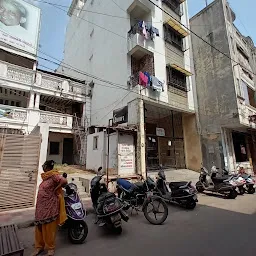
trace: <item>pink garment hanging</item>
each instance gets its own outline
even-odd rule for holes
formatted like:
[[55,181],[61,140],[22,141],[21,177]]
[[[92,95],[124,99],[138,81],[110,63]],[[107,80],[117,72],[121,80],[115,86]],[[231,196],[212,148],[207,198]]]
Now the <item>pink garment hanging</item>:
[[148,78],[143,72],[139,72],[139,84],[145,87],[147,87],[148,82]]
[[148,39],[148,34],[146,29],[146,25],[144,21],[142,23],[142,32],[145,38]]

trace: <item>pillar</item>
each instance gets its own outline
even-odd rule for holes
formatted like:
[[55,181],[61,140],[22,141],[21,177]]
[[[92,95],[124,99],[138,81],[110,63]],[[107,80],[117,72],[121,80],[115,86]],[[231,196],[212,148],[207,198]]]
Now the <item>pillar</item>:
[[40,94],[37,93],[35,96],[35,109],[39,109],[40,99]]
[[147,175],[146,169],[145,148],[145,133],[144,114],[144,103],[142,99],[138,99],[138,122],[137,141],[137,162],[138,174],[141,174],[145,179]]
[[34,103],[35,93],[31,91],[29,95],[29,101],[28,108],[34,108]]
[[37,185],[36,189],[35,202],[36,202],[37,195],[39,186],[42,181],[41,176],[41,175],[43,172],[42,166],[46,160],[47,158],[48,148],[49,130],[49,125],[47,124],[40,124],[41,143],[40,149],[39,164],[38,168]]

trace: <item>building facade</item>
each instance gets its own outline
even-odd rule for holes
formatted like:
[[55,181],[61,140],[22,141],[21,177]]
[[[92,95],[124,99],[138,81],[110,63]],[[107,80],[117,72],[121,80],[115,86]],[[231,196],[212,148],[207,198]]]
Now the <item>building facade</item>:
[[[202,148],[204,163],[209,169],[213,163],[220,167],[225,167],[234,172],[241,164],[246,168],[251,171],[255,170],[256,157],[255,152],[255,116],[256,112],[255,95],[255,47],[251,38],[243,36],[239,31],[234,24],[236,16],[226,0],[216,0],[190,19],[191,28],[198,36],[192,35],[192,41],[196,74],[196,81],[199,111],[199,118],[202,137]],[[208,44],[198,37],[202,38],[210,44]],[[214,45],[215,49],[209,45]]]
[[[91,129],[88,137],[87,164],[87,169],[95,169],[99,164],[110,170],[115,174],[121,173],[126,174],[145,173],[146,169],[157,169],[161,163],[165,168],[183,168],[200,169],[201,157],[200,141],[197,130],[195,110],[196,111],[193,62],[192,57],[191,38],[188,30],[189,22],[186,1],[178,0],[149,1],[149,0],[106,1],[92,0],[73,0],[69,12],[70,20],[67,28],[63,63],[70,65],[79,69],[81,78],[93,81],[91,108]],[[75,71],[61,67],[57,70],[62,74],[75,75]],[[111,139],[107,139],[109,131]],[[112,141],[109,146],[107,141]],[[107,129],[110,123],[111,129]]]

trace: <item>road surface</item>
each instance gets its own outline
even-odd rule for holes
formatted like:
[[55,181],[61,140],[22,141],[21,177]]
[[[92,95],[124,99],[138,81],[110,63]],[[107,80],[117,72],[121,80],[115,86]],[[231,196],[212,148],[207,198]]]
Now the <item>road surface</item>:
[[[251,256],[255,254],[256,248],[255,238],[256,234],[256,195],[248,195],[240,196],[234,200],[230,200],[212,196],[201,195],[199,198],[199,203],[196,209],[192,211],[188,211],[179,207],[169,206],[169,215],[167,221],[162,226],[153,226],[146,221],[142,213],[131,216],[129,222],[123,224],[123,232],[121,236],[114,235],[108,232],[94,224],[94,216],[90,214],[87,218],[87,222],[89,227],[89,233],[85,243],[81,245],[73,245],[68,242],[65,234],[58,232],[56,256],[84,255],[103,256],[112,256],[116,255],[127,256],[135,255],[158,256],[185,256],[189,255],[202,256],[241,256]],[[19,230],[26,248],[25,255],[31,255],[33,248],[33,228]]]

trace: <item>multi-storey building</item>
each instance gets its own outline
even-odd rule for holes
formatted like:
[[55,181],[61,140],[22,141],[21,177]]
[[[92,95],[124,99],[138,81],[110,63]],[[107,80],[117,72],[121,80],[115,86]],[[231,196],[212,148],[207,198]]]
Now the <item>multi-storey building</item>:
[[[0,24],[1,29],[0,34],[0,185],[0,194],[5,195],[0,201],[0,212],[13,209],[30,207],[35,204],[36,193],[41,177],[43,163],[47,160],[52,159],[58,164],[85,164],[86,146],[86,131],[90,121],[90,97],[85,81],[46,71],[37,69],[37,49],[40,19],[40,9],[21,0],[17,3],[11,1],[3,8],[2,17],[5,13],[5,19],[1,19]],[[20,14],[16,17],[22,17],[19,24],[18,19],[9,19],[10,15],[8,8]]]
[[256,112],[255,93],[255,74],[256,70],[255,53],[255,47],[251,38],[243,36],[239,31],[234,24],[236,16],[226,0],[216,0],[190,19],[191,30],[197,34],[192,37],[192,41],[196,74],[196,80],[199,110],[199,115],[202,137],[202,147],[204,163],[209,167],[214,163],[220,167],[226,166],[232,172],[242,163],[247,168],[251,170],[255,169],[256,160],[255,141],[255,116]]
[[[63,63],[68,64],[80,70],[80,77],[93,80],[94,86],[92,90],[91,113],[91,129],[88,138],[87,169],[96,169],[99,164],[115,173],[123,174],[144,173],[146,168],[151,169],[158,168],[160,163],[165,167],[199,169],[201,162],[201,153],[199,136],[197,132],[195,111],[193,65],[190,35],[188,30],[189,24],[186,0],[164,0],[160,1],[138,0],[109,0],[105,1],[95,0],[73,0],[68,13],[70,18],[67,28]],[[60,67],[58,71],[66,74],[73,75],[77,72]],[[107,141],[107,131],[110,131],[109,148]],[[110,120],[111,129],[107,129]]]

